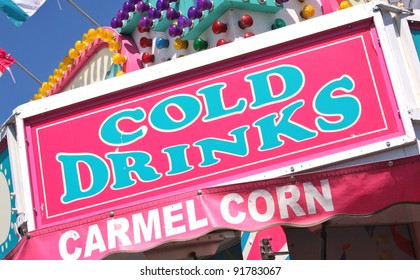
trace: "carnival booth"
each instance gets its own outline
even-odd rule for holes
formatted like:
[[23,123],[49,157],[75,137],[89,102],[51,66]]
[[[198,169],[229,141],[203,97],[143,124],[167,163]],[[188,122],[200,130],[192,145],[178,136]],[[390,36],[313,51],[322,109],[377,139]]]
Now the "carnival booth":
[[419,101],[419,4],[410,1],[314,0],[252,0],[142,1],[123,1],[122,7],[110,21],[110,26],[90,30],[75,44],[35,95],[34,100],[16,108],[12,117],[2,126],[0,148],[0,184],[2,213],[9,218],[0,225],[1,257],[7,259],[380,259],[419,259],[420,156],[418,141]]

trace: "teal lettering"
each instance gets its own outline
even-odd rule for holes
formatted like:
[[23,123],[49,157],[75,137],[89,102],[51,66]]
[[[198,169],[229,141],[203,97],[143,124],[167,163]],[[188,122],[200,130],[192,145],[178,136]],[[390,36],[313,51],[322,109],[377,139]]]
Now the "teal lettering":
[[[200,101],[196,97],[189,95],[183,94],[185,95],[179,95],[171,96],[157,103],[152,109],[149,117],[151,125],[158,131],[169,132],[180,130],[187,127],[196,120],[199,116],[201,112],[201,105]],[[170,114],[168,110],[170,106],[177,108],[182,115],[182,118],[176,119],[172,116]]]
[[[246,81],[250,82],[253,96],[254,102],[250,104],[250,108],[256,108],[287,100],[297,95],[303,87],[304,83],[304,74],[298,67],[290,65],[281,65],[281,66],[262,71],[262,72],[250,74],[245,77]],[[272,86],[270,79],[276,78],[281,80],[283,87],[282,91],[278,93],[273,92]]]
[[[61,163],[64,188],[64,193],[61,198],[62,203],[67,204],[75,201],[92,197],[103,191],[107,185],[109,180],[109,171],[105,162],[96,155],[87,153],[73,154],[59,153],[56,158]],[[82,182],[80,174],[80,169],[83,165],[88,168],[90,173],[90,182],[89,186],[82,186]]]
[[194,168],[189,164],[187,160],[186,149],[190,147],[190,145],[185,144],[183,145],[179,145],[171,147],[168,147],[162,150],[163,152],[167,154],[168,158],[169,166],[169,171],[165,173],[167,174],[165,175],[174,175],[186,172]]
[[246,138],[245,132],[248,130],[249,126],[243,126],[233,130],[229,132],[229,135],[233,136],[234,140],[232,141],[222,139],[214,138],[208,138],[195,142],[193,145],[199,147],[201,152],[203,161],[199,165],[200,167],[204,167],[216,164],[221,160],[215,156],[215,152],[219,152],[227,154],[235,155],[243,157],[247,155],[249,151],[248,144]]
[[111,187],[111,189],[121,189],[130,187],[136,184],[137,179],[143,182],[148,182],[156,180],[160,178],[161,174],[156,172],[155,168],[149,165],[151,161],[151,157],[149,153],[138,151],[133,152],[127,152],[109,153],[105,155],[111,161],[113,169],[114,183]]
[[226,107],[222,96],[222,89],[226,88],[226,83],[219,83],[221,84],[216,84],[206,87],[200,89],[197,93],[198,94],[203,96],[205,100],[204,104],[206,108],[207,114],[203,119],[203,121],[210,121],[221,118],[236,114],[242,113],[245,109],[246,104],[247,102],[245,98],[240,98],[237,103],[233,106],[229,108]]
[[277,113],[270,114],[258,120],[253,125],[258,128],[262,144],[259,148],[260,151],[272,149],[282,146],[285,142],[278,136],[282,135],[290,138],[296,141],[301,141],[309,139],[317,136],[317,131],[307,128],[292,121],[291,119],[294,113],[305,104],[303,100],[299,100],[293,103],[292,103],[285,107],[281,110],[279,115],[280,117],[279,121],[275,121],[278,117]]
[[103,142],[109,145],[114,146],[127,145],[145,136],[147,130],[147,126],[140,126],[137,130],[130,132],[125,132],[119,129],[118,124],[121,120],[127,119],[138,123],[144,120],[146,115],[144,109],[140,108],[133,109],[129,109],[123,110],[113,114],[106,119],[102,124],[99,131],[99,135]]
[[360,117],[361,113],[361,108],[360,101],[354,96],[347,94],[338,96],[334,96],[334,92],[341,90],[345,92],[349,92],[353,90],[355,86],[355,84],[351,77],[344,75],[341,78],[333,80],[325,85],[315,96],[313,105],[316,112],[324,116],[334,116],[339,118],[335,121],[330,121],[325,117],[316,117],[316,123],[319,129],[324,132],[333,131],[340,131],[348,128],[355,124]]

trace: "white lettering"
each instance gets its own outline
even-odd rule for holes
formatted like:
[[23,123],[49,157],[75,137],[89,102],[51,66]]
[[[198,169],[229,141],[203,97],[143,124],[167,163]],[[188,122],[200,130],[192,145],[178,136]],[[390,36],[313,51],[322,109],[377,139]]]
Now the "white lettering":
[[183,220],[183,216],[182,213],[177,214],[173,215],[173,212],[177,211],[182,209],[182,202],[167,206],[166,206],[162,208],[164,221],[165,229],[166,236],[171,236],[182,233],[186,232],[186,226],[184,225],[174,227],[174,222],[178,222]]
[[82,248],[75,247],[74,251],[73,253],[69,253],[67,249],[68,248],[68,244],[67,243],[69,239],[77,240],[81,237],[80,236],[78,232],[73,230],[71,230],[66,232],[60,237],[59,244],[59,252],[61,257],[65,260],[76,260],[80,258],[82,252]]
[[277,196],[278,198],[278,202],[280,210],[280,215],[282,219],[286,218],[290,218],[289,217],[288,207],[290,207],[294,212],[297,216],[301,216],[305,215],[305,214],[302,208],[298,203],[300,196],[299,188],[297,186],[293,185],[286,185],[288,186],[278,187],[276,189]]
[[204,227],[208,225],[208,220],[207,218],[203,218],[199,220],[197,220],[195,207],[194,200],[187,200],[186,203],[187,214],[189,223],[189,229],[191,230],[195,230]]
[[92,256],[92,252],[96,250],[99,250],[99,252],[103,252],[106,250],[106,246],[104,241],[100,230],[98,225],[94,223],[94,225],[89,226],[88,231],[84,256],[86,258]]
[[244,202],[244,200],[241,195],[235,193],[231,193],[223,197],[223,198],[220,205],[220,209],[222,216],[226,222],[233,224],[238,224],[242,223],[245,219],[246,217],[246,213],[240,211],[239,210],[237,215],[236,216],[232,216],[229,210],[230,210],[230,204],[231,202],[235,202],[236,204],[240,204]]
[[117,247],[116,246],[117,237],[121,243],[122,246],[127,246],[132,245],[132,244],[129,237],[128,238],[127,232],[129,229],[129,223],[127,219],[125,218],[121,218],[117,219],[107,220],[108,244],[108,249],[112,249]]
[[[265,222],[273,218],[275,210],[274,204],[274,200],[270,193],[268,191],[259,189],[252,192],[249,197],[249,201],[248,205],[249,213],[254,220],[260,222]],[[266,210],[265,213],[260,213],[259,210],[263,209],[262,205],[256,202],[260,199],[264,200]]]
[[142,213],[137,213],[132,216],[133,227],[134,239],[134,243],[137,244],[141,243],[141,235],[143,235],[145,243],[152,240],[152,233],[156,234],[154,235],[155,239],[159,239],[162,238],[160,222],[158,209],[155,209],[148,211],[147,226]]
[[315,199],[325,211],[333,211],[334,207],[332,201],[332,197],[328,180],[321,180],[321,182],[322,194],[318,192],[318,190],[314,187],[312,183],[308,182],[303,184],[305,196],[307,204],[308,210],[308,214],[315,214],[316,212]]

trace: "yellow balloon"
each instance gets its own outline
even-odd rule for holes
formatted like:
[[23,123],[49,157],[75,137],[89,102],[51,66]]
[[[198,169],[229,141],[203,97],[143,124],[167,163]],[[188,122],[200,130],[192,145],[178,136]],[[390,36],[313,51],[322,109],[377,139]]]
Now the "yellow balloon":
[[103,37],[103,33],[104,31],[101,27],[97,27],[99,28],[96,28],[96,38],[101,38]]
[[41,88],[42,89],[41,93],[45,93],[50,90],[52,89],[52,87],[49,83],[45,82],[43,82]]
[[80,54],[79,51],[73,48],[70,49],[68,54],[70,58],[75,59],[78,57],[79,57]]
[[54,72],[54,76],[58,77],[56,78],[61,78],[64,74],[62,70],[58,69],[54,69],[53,74]]
[[86,42],[83,42],[79,40],[77,41],[76,41],[75,45],[75,49],[78,51],[82,51],[86,49],[87,47],[87,46]]
[[87,37],[88,42],[92,42],[96,37],[97,33],[95,29],[92,28],[88,30]]
[[123,64],[125,63],[127,58],[126,57],[126,56],[119,53],[116,53],[114,54],[112,59],[114,64]]
[[105,31],[105,33],[103,37],[104,41],[108,41],[109,42],[115,40],[115,34],[109,31]]
[[74,59],[70,58],[69,56],[65,56],[63,59],[64,64],[68,66],[74,63]]
[[48,79],[49,83],[52,84],[57,84],[58,80],[58,78],[56,76],[50,75]]
[[125,74],[125,72],[121,70],[119,70],[116,74],[116,76],[120,76],[124,74]]
[[108,47],[110,51],[117,51],[121,49],[121,44],[115,41],[111,41],[108,43]]
[[64,76],[64,72],[68,70],[68,64],[67,66],[64,62],[60,62],[59,65],[59,70],[63,72],[63,74]]

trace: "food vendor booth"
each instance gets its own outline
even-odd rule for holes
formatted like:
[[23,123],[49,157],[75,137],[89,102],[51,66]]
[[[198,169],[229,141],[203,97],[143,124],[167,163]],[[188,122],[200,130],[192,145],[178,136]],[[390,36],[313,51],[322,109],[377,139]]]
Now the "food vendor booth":
[[418,19],[420,12],[412,2],[311,0],[241,1],[163,1],[126,1],[107,27],[89,30],[75,45],[34,96],[34,100],[16,108],[11,118],[2,127],[0,150],[1,199],[8,202],[2,211],[12,214],[0,233],[4,259],[381,259],[419,259],[420,219],[418,208],[420,200],[420,154],[418,145],[419,99],[419,62]]

